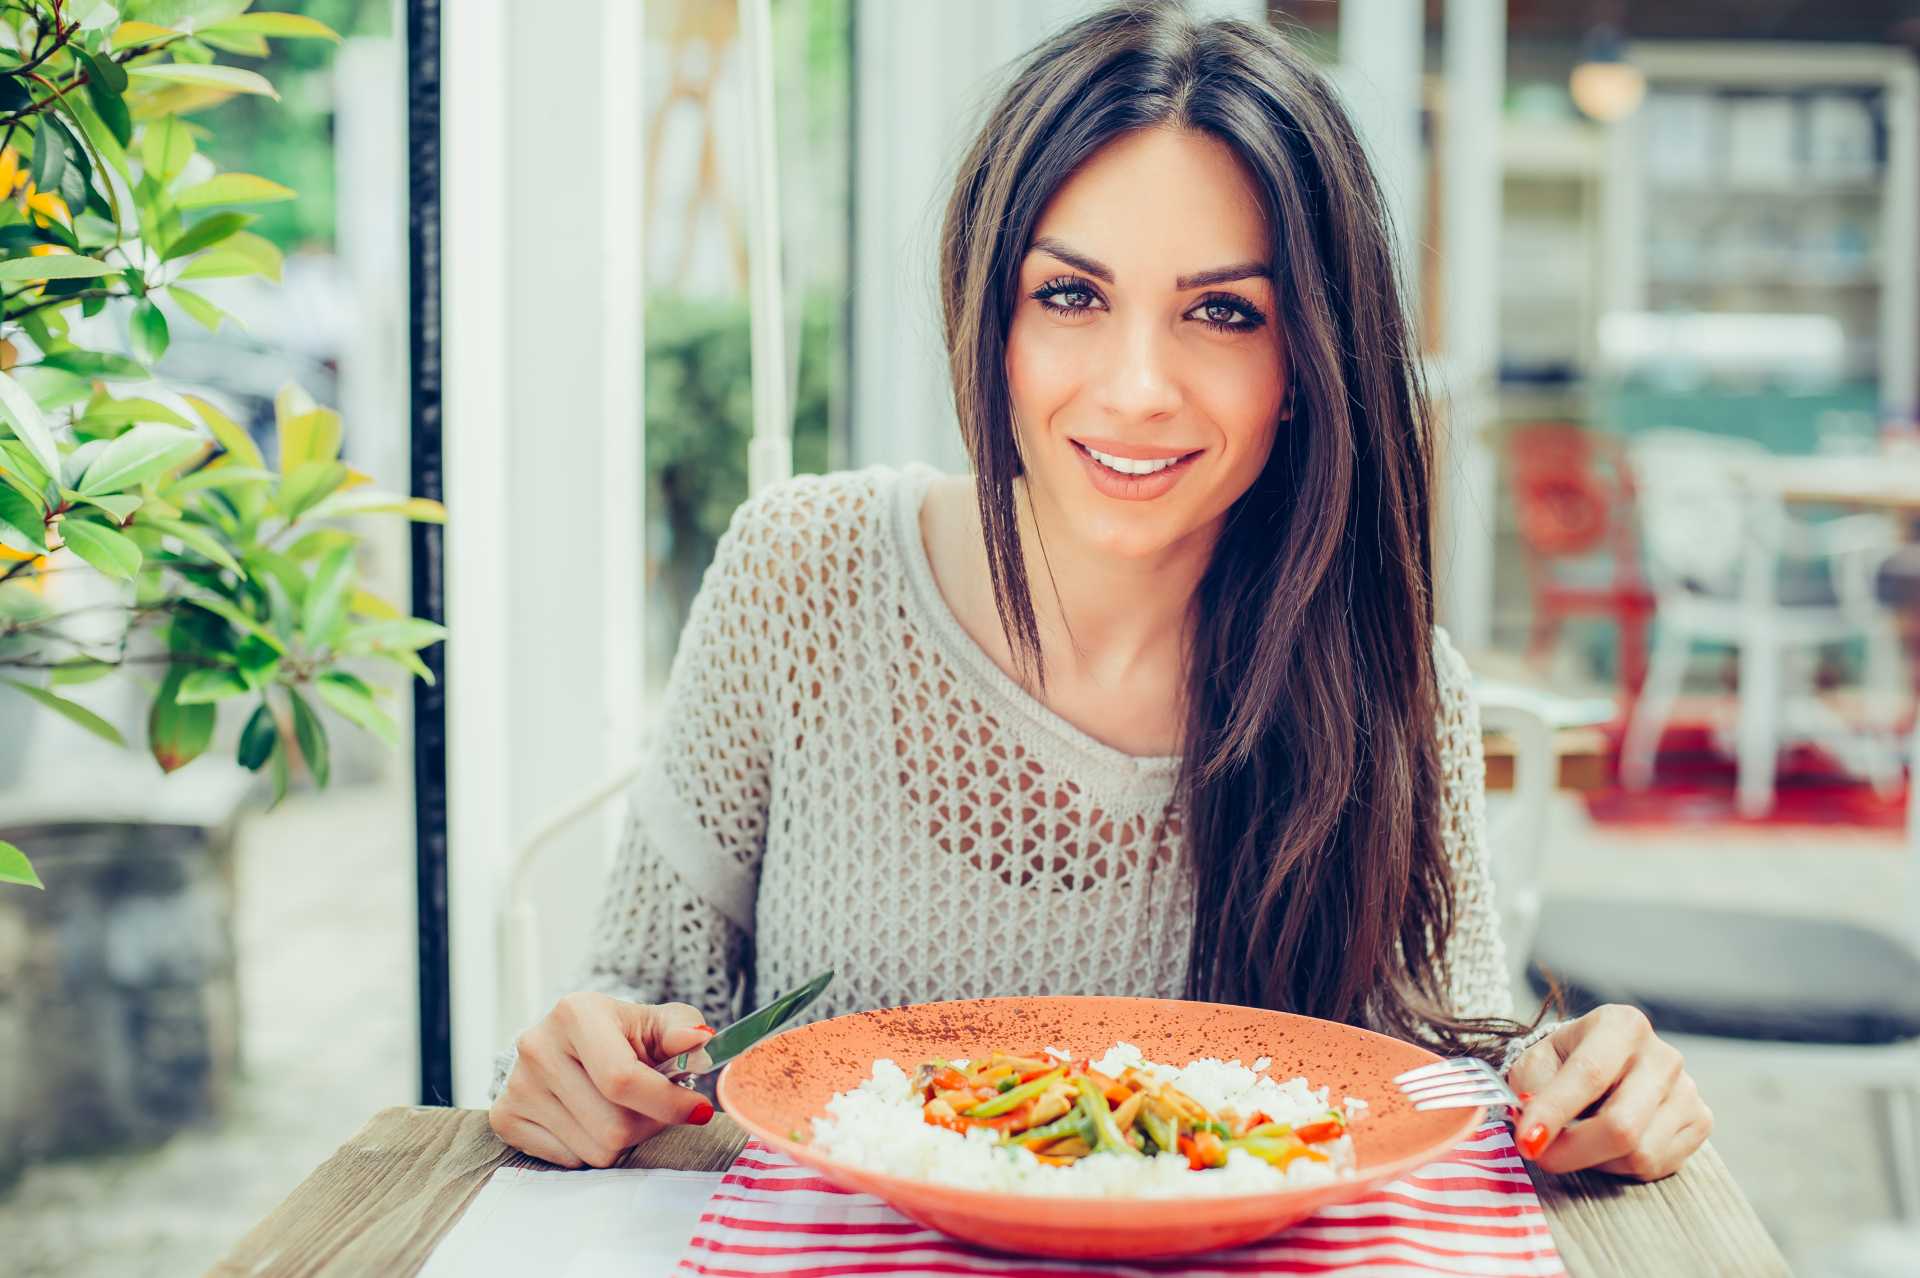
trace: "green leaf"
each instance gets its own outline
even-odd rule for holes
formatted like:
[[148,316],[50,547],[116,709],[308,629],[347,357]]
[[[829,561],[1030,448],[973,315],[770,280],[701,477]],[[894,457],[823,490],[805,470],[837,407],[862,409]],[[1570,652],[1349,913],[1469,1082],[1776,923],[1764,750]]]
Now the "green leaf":
[[14,679],[0,677],[0,683],[6,683],[48,708],[88,731],[117,746],[125,746],[125,740],[117,729],[90,709],[48,691]]
[[231,464],[212,464],[201,468],[168,485],[165,491],[168,495],[177,499],[199,492],[238,487],[269,487],[278,482],[278,477],[269,471]]
[[239,629],[260,639],[282,655],[286,653],[286,645],[273,632],[225,598],[202,590],[188,592],[185,602],[211,613]]
[[250,575],[257,577],[270,577],[278,582],[281,589],[291,604],[302,604],[308,587],[308,578],[291,556],[256,546],[245,554],[244,561]]
[[95,495],[129,489],[158,476],[189,459],[206,447],[206,441],[195,432],[155,422],[138,423],[108,443],[88,467],[78,487],[83,494]]
[[0,485],[0,544],[18,553],[45,553],[46,547],[43,514],[32,502],[9,485]]
[[297,191],[254,174],[231,172],[222,173],[179,192],[175,197],[175,204],[183,210],[230,204],[245,204],[283,201],[297,198]]
[[194,143],[188,126],[176,117],[165,116],[148,123],[141,137],[141,157],[146,173],[162,185],[171,182],[185,166],[194,153]]
[[378,620],[363,623],[352,628],[341,643],[344,650],[355,653],[367,653],[384,650],[415,651],[446,639],[447,630],[439,624],[416,618],[402,618],[393,620]]
[[0,412],[17,437],[23,442],[49,477],[60,473],[60,457],[50,429],[38,404],[19,382],[7,372],[0,372]]
[[336,493],[314,507],[310,513],[314,518],[330,518],[361,514],[401,514],[414,521],[440,523],[446,523],[446,512],[442,503],[424,498],[411,498],[365,488],[357,488]]
[[170,342],[170,329],[164,314],[152,298],[148,296],[135,305],[129,319],[129,331],[132,353],[141,363],[151,366],[163,356]]
[[23,442],[12,439],[0,439],[0,481],[32,502],[44,513],[49,504],[48,492],[52,484],[52,479]]
[[[123,95],[127,87],[127,78],[120,64],[109,58],[102,59],[78,50],[76,55],[88,66],[87,100],[103,126],[122,147],[131,142],[132,132],[131,116]],[[83,130],[89,122],[82,120]]]
[[170,518],[144,514],[139,521],[139,526],[174,538],[199,555],[243,577],[248,574],[228,549],[205,527]]
[[215,405],[199,396],[189,394],[182,396],[194,409],[223,448],[244,466],[264,471],[266,466],[265,459],[248,433]]
[[265,37],[242,32],[218,33],[211,28],[202,28],[197,34],[197,39],[206,45],[226,52],[255,57],[270,56],[271,50]]
[[248,770],[257,771],[273,752],[278,740],[277,725],[264,698],[243,729],[238,745],[237,762]]
[[281,657],[265,644],[248,635],[234,651],[237,669],[250,688],[263,692],[275,679],[281,663]]
[[16,257],[0,262],[0,283],[12,285],[31,280],[45,280],[95,278],[118,274],[120,270],[90,257],[58,253],[41,256]]
[[354,556],[351,547],[340,547],[327,555],[315,566],[311,581],[305,592],[301,628],[302,634],[309,644],[317,645],[327,642],[332,631],[345,615],[344,607],[354,579]]
[[328,461],[309,461],[299,465],[283,478],[275,504],[291,523],[339,487],[347,479],[347,469],[343,463]]
[[81,50],[76,50],[76,56],[87,66],[90,82],[98,83],[111,90],[117,95],[126,92],[129,86],[128,76],[122,65],[109,58],[100,58]]
[[[112,353],[73,349],[53,353],[43,358],[37,368],[59,370],[83,379],[150,381],[151,374],[145,367],[128,357]],[[35,370],[20,369],[21,374]]]
[[276,38],[321,38],[340,43],[341,37],[334,30],[315,19],[297,14],[275,13],[250,13],[198,28],[198,33],[203,36],[212,33],[244,32]]
[[289,473],[302,464],[315,461],[329,462],[338,459],[342,437],[342,427],[339,415],[331,410],[312,406],[304,393],[292,394],[298,388],[289,386],[276,399],[276,424],[282,473]]
[[50,184],[41,186],[42,190],[57,190],[72,214],[77,215],[88,205],[92,165],[84,147],[60,115],[51,110],[42,114],[40,126],[36,133],[36,146],[41,145],[47,138],[57,136],[65,154],[65,163],[60,173],[57,186]]
[[185,280],[260,275],[274,282],[281,281],[284,266],[281,251],[271,242],[249,231],[240,231],[225,239],[216,247],[198,255],[182,269],[176,279]]
[[288,693],[292,709],[292,716],[295,735],[303,757],[318,787],[326,788],[329,777],[329,757],[327,733],[324,725],[306,701],[296,690],[289,688]]
[[94,433],[105,433],[105,428],[115,427],[142,422],[158,422],[188,430],[194,429],[194,422],[170,408],[153,400],[136,397],[115,398],[102,396],[87,407],[81,423]]
[[169,666],[166,677],[149,711],[149,745],[154,758],[164,772],[173,773],[199,756],[209,745],[217,720],[217,709],[211,704],[181,704],[176,697],[191,668],[176,664]]
[[43,113],[40,122],[42,127],[35,127],[33,134],[34,150],[29,171],[33,184],[39,191],[57,191],[68,164],[68,150],[63,132],[43,127],[51,117]]
[[73,658],[60,663],[53,668],[50,677],[53,686],[73,686],[95,682],[113,673],[120,668],[117,664],[90,658]]
[[390,746],[398,744],[398,729],[393,719],[374,702],[364,683],[342,672],[330,672],[320,676],[315,683],[315,691],[324,702],[350,722],[373,734]]
[[79,494],[73,499],[77,502],[90,505],[103,511],[112,517],[116,524],[124,525],[129,518],[143,506],[143,498],[136,494],[113,494],[93,495]]
[[178,285],[167,287],[166,295],[177,304],[192,318],[210,332],[217,332],[223,320],[233,317],[199,294]]
[[116,134],[114,125],[105,120],[91,99],[82,99],[69,95],[68,104],[86,137],[112,169],[132,188],[133,183],[125,149],[128,143]]
[[172,260],[189,255],[210,247],[240,231],[255,219],[254,215],[240,212],[221,212],[202,217],[168,245],[162,254],[162,260]]
[[272,798],[268,807],[269,812],[284,799],[288,791],[290,767],[289,757],[291,749],[276,731],[276,747],[268,758],[269,769],[272,785]]
[[357,546],[357,538],[342,530],[321,528],[304,534],[287,547],[287,558],[302,562],[316,559],[339,546]]
[[247,681],[236,670],[224,667],[210,667],[192,670],[182,681],[175,697],[180,705],[196,705],[212,703],[250,691]]
[[419,657],[415,652],[386,651],[373,654],[383,662],[391,662],[429,687],[434,687],[434,674]]
[[69,515],[59,523],[61,538],[75,553],[106,575],[122,580],[131,581],[140,568],[143,558],[137,545],[123,533]]
[[174,62],[133,66],[128,69],[130,76],[140,80],[171,84],[182,84],[228,92],[260,95],[278,99],[278,95],[269,81],[257,73],[240,68],[222,65],[202,65]]
[[25,855],[14,844],[0,840],[0,883],[44,889],[44,885],[37,876]]

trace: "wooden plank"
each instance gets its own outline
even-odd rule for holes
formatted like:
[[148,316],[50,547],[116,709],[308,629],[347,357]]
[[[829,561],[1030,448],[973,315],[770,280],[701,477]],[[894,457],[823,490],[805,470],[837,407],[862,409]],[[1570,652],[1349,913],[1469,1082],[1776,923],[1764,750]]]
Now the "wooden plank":
[[[398,1107],[380,1112],[209,1272],[216,1278],[375,1274],[403,1278],[416,1273],[497,1167],[508,1162],[537,1167],[546,1165],[508,1150],[493,1137],[484,1111]],[[1601,1175],[1534,1176],[1557,1244],[1573,1278],[1658,1274],[1769,1276],[1788,1273],[1787,1265],[1709,1143],[1675,1176],[1648,1186]],[[628,1152],[621,1165],[715,1172],[728,1167],[747,1137],[724,1113],[703,1128],[675,1128]]]
[[1569,1275],[1578,1278],[1594,1275],[1688,1274],[1712,1278],[1763,1278],[1791,1273],[1785,1259],[1763,1227],[1710,1142],[1693,1155],[1679,1173],[1651,1185],[1596,1173],[1555,1176],[1529,1168]]

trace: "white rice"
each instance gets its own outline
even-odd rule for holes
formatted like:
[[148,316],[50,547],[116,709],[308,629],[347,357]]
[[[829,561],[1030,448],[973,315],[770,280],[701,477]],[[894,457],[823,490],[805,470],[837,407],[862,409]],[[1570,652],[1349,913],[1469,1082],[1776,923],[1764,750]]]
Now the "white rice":
[[[1331,1164],[1300,1158],[1281,1170],[1241,1150],[1231,1150],[1226,1166],[1197,1174],[1182,1155],[1167,1153],[1138,1158],[1097,1152],[1066,1166],[1045,1165],[1022,1147],[997,1145],[997,1133],[979,1128],[963,1134],[925,1122],[922,1101],[908,1074],[892,1059],[876,1060],[870,1077],[853,1090],[837,1094],[813,1125],[812,1144],[835,1158],[880,1173],[971,1189],[1058,1196],[1173,1197],[1268,1192],[1337,1180],[1353,1162],[1350,1137],[1316,1146],[1333,1156]],[[1322,1118],[1330,1108],[1327,1088],[1311,1088],[1300,1076],[1279,1082],[1234,1060],[1199,1059],[1180,1067],[1145,1061],[1136,1046],[1121,1042],[1090,1064],[1101,1072],[1115,1077],[1131,1066],[1174,1085],[1212,1111],[1232,1110],[1243,1117],[1261,1111],[1277,1122],[1300,1125]],[[1047,1048],[1056,1059],[1070,1059],[1067,1053]],[[1254,1064],[1263,1069],[1272,1062],[1263,1057]]]

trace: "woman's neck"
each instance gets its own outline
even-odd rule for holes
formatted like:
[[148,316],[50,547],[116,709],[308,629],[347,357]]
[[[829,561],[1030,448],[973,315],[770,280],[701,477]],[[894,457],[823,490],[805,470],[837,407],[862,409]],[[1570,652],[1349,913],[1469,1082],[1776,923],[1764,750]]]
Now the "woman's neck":
[[1024,477],[1015,480],[1015,502],[1024,561],[1047,669],[1097,687],[1156,686],[1184,669],[1191,625],[1191,601],[1206,571],[1217,529],[1202,530],[1149,557],[1126,557],[1108,553],[1077,538],[1069,522],[1041,495],[1033,494]]

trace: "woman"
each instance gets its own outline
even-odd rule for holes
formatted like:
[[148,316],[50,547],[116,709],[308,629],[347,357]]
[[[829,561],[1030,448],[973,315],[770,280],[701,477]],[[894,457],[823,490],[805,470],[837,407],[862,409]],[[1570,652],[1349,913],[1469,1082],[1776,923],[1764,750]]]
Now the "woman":
[[1236,1002],[1313,1014],[1504,1062],[1515,1087],[1536,1093],[1518,1123],[1523,1151],[1551,1171],[1596,1167],[1647,1178],[1669,1174],[1705,1139],[1712,1120],[1678,1057],[1632,1008],[1605,1007],[1529,1041],[1512,1008],[1486,863],[1478,725],[1463,662],[1433,622],[1429,534],[1432,427],[1403,310],[1379,190],[1327,81],[1272,30],[1237,22],[1196,23],[1170,4],[1123,4],[1071,26],[1025,58],[960,167],[940,253],[945,336],[973,476],[943,477],[923,467],[797,478],[739,509],[695,603],[671,674],[654,772],[640,784],[592,947],[591,991],[568,996],[502,1060],[492,1126],[504,1141],[557,1164],[602,1166],[667,1123],[707,1121],[711,1105],[646,1067],[699,1043],[716,1022],[831,965],[840,973],[814,1014],[933,999],[1027,993],[1114,993]]

